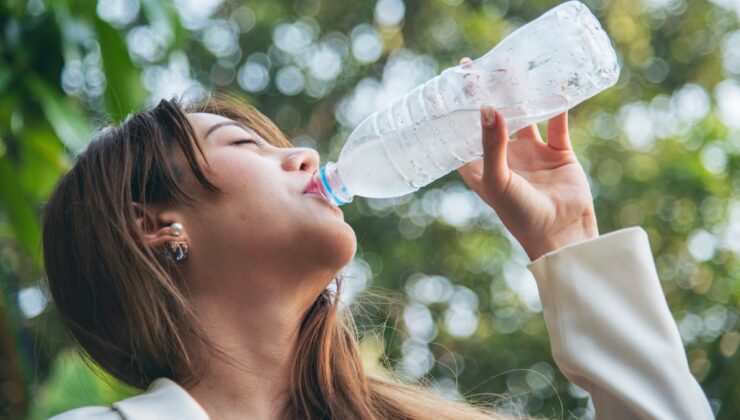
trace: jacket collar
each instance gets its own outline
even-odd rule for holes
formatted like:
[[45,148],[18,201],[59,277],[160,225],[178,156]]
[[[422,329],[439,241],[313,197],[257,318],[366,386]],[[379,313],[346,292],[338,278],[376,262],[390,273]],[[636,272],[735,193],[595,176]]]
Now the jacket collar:
[[114,403],[113,406],[126,420],[209,420],[207,413],[189,393],[172,380],[165,378],[158,378],[152,382],[145,393]]

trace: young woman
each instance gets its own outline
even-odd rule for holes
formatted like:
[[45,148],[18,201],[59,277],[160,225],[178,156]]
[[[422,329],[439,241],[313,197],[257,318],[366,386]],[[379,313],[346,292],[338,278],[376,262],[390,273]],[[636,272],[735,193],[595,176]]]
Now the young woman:
[[[364,373],[349,312],[337,310],[337,295],[326,288],[356,252],[356,236],[339,209],[305,190],[320,161],[316,151],[294,147],[272,122],[249,105],[215,100],[182,108],[176,101],[163,101],[154,108],[131,116],[120,127],[106,129],[94,139],[59,183],[45,210],[43,242],[49,285],[56,306],[73,339],[90,358],[121,381],[147,392],[107,407],[85,407],[62,414],[56,419],[426,419],[468,419],[505,417],[494,412],[437,398],[423,389],[371,377]],[[590,392],[598,418],[700,419],[713,417],[705,396],[689,371],[682,345],[659,285],[645,231],[633,227],[599,237],[587,178],[571,147],[565,113],[549,121],[547,144],[542,141],[535,125],[520,131],[510,144],[502,115],[487,108],[481,113],[484,158],[458,170],[468,185],[494,209],[534,262],[529,266],[537,279],[555,360],[568,379]]]

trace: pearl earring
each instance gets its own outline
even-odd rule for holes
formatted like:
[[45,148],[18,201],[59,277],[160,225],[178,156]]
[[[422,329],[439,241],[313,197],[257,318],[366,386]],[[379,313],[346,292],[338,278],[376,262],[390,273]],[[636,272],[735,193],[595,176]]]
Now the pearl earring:
[[177,237],[181,236],[183,231],[183,225],[177,222],[175,222],[170,225],[170,227],[173,236]]
[[[167,245],[169,249],[169,256],[176,261],[180,262],[187,258],[188,251],[189,251],[187,242],[183,240],[172,240],[167,242]],[[183,232],[183,228],[182,224],[176,222],[171,224],[170,228],[173,236],[177,237],[181,236]]]

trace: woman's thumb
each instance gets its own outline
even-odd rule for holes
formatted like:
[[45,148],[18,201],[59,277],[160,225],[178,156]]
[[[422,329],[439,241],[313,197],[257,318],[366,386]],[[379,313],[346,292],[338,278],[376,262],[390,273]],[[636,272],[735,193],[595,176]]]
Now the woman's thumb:
[[490,107],[481,107],[481,114],[483,159],[483,183],[488,185],[489,189],[493,188],[495,194],[497,194],[505,189],[509,181],[510,173],[507,161],[508,133],[503,116],[497,111]]

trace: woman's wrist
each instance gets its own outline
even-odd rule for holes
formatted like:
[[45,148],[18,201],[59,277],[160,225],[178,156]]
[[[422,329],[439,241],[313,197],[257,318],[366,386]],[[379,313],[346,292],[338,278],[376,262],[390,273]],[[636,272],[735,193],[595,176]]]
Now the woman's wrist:
[[544,255],[570,245],[592,239],[599,236],[597,225],[595,221],[592,223],[587,223],[567,229],[533,242],[527,246],[522,246],[532,262]]

